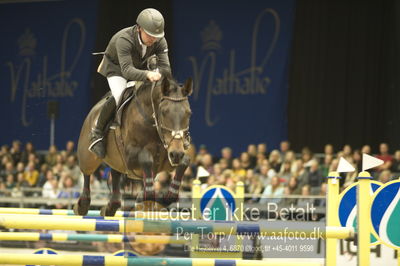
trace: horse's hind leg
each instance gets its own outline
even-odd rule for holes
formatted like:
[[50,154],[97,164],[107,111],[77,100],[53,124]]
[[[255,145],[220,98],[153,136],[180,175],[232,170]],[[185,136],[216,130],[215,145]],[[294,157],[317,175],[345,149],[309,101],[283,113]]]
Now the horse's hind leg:
[[112,191],[111,196],[107,205],[101,208],[101,213],[100,211],[101,216],[114,216],[116,212],[121,206],[121,202],[120,183],[121,173],[113,169],[111,170],[112,186]]
[[84,185],[82,193],[79,198],[78,202],[74,205],[74,208],[73,208],[75,215],[86,215],[88,212],[90,205],[91,200],[90,195],[90,175],[84,175]]

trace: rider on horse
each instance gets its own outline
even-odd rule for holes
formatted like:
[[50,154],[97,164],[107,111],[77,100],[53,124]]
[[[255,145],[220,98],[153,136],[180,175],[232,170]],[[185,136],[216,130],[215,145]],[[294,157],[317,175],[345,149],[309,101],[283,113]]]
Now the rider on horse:
[[116,33],[111,39],[105,51],[103,59],[98,68],[98,72],[106,77],[113,96],[108,98],[104,103],[94,127],[91,132],[91,144],[88,149],[100,158],[105,158],[105,146],[103,140],[107,124],[114,115],[116,107],[119,103],[121,96],[128,85],[129,87],[134,85],[135,81],[142,81],[149,80],[153,82],[160,80],[161,74],[156,71],[149,71],[148,64],[148,60],[156,55],[157,59],[157,66],[163,74],[171,72],[166,39],[164,37],[164,19],[162,15],[158,10],[151,8],[146,8],[138,15],[135,26],[125,28]]

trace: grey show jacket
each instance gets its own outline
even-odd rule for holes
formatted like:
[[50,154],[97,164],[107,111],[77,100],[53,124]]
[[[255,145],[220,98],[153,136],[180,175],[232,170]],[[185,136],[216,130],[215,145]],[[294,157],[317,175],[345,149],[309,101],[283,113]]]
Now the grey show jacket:
[[146,62],[147,58],[153,55],[157,55],[158,59],[158,67],[162,71],[167,72],[171,72],[168,54],[168,48],[167,43],[164,37],[157,41],[151,46],[146,48],[146,53],[142,59],[142,47],[139,42],[138,37],[138,28],[136,24],[135,26],[125,28],[116,33],[111,39],[106,49],[103,59],[98,68],[99,73],[106,77],[117,76],[121,76],[130,81],[142,81],[146,80],[147,70],[147,66]]

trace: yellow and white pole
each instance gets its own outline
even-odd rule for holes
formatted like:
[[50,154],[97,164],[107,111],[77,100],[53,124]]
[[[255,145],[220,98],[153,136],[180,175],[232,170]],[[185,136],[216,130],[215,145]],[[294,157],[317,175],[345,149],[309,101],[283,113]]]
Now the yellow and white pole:
[[363,266],[370,266],[370,245],[371,223],[370,217],[371,201],[371,197],[370,192],[371,186],[370,182],[372,178],[369,172],[364,171],[359,174],[358,178],[357,195],[357,205],[358,209],[357,218],[357,229],[356,231],[358,235],[357,237],[358,253],[358,265]]
[[[339,186],[340,174],[337,172],[330,172],[328,176],[327,206],[327,222],[326,227],[336,226],[340,226],[339,221],[338,215],[339,199]],[[326,266],[337,266],[337,239],[333,238],[326,238]]]

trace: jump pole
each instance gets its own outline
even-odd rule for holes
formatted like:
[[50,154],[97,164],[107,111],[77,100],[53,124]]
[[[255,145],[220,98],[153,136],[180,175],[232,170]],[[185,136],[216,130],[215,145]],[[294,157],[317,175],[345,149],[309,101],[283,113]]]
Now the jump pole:
[[[0,229],[26,229],[49,230],[65,230],[88,231],[110,231],[124,233],[156,233],[179,234],[187,233],[196,234],[204,234],[213,233],[229,235],[244,235],[249,234],[256,235],[261,234],[267,236],[276,236],[278,231],[284,234],[301,233],[305,236],[313,236],[315,233],[315,226],[311,223],[308,229],[300,228],[296,228],[297,223],[295,222],[291,225],[284,228],[280,228],[274,223],[263,222],[263,223],[254,222],[198,221],[173,221],[151,220],[122,220],[118,221],[110,220],[86,219],[59,219],[56,217],[51,217],[33,216],[28,219],[21,219],[21,215],[7,214],[0,214]],[[328,227],[319,228],[318,237],[327,238],[335,238],[344,239],[353,237],[354,233],[353,228],[341,227]]]
[[[155,212],[135,211],[131,212],[127,211],[117,211],[115,215],[111,217],[115,220],[120,220],[126,218],[162,218],[162,219],[166,218],[170,219],[177,218],[185,218],[187,217],[189,218],[193,215],[189,212],[175,212],[163,211]],[[26,208],[14,208],[0,207],[0,214],[6,214],[41,215],[69,216],[72,217],[83,217],[81,216],[76,216],[72,210],[62,209],[48,209]],[[93,218],[102,217],[99,210],[89,210],[85,218]]]
[[69,241],[92,242],[102,242],[115,243],[130,242],[143,243],[166,244],[188,244],[189,241],[182,237],[161,235],[137,235],[133,236],[129,235],[113,234],[78,234],[56,233],[47,233],[25,232],[0,232],[0,240],[3,241]]
[[166,266],[170,265],[185,266],[266,266],[322,266],[324,263],[318,263],[308,262],[304,263],[294,262],[271,262],[260,260],[231,260],[227,259],[183,258],[137,258],[118,256],[100,256],[78,255],[59,255],[37,254],[4,254],[0,254],[0,264],[39,265],[52,265],[75,266],[97,265],[112,266],[133,266],[137,265],[142,266]]

